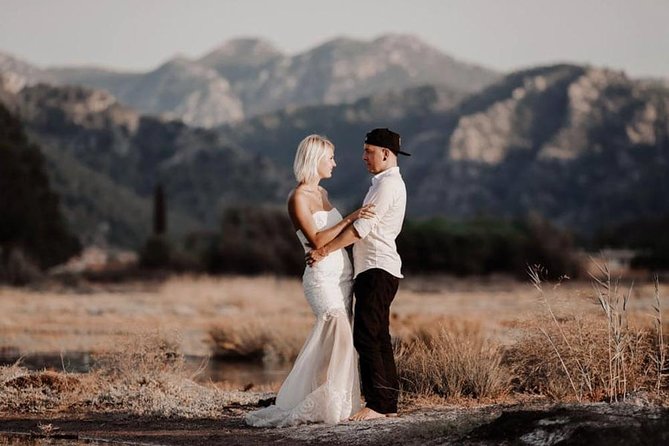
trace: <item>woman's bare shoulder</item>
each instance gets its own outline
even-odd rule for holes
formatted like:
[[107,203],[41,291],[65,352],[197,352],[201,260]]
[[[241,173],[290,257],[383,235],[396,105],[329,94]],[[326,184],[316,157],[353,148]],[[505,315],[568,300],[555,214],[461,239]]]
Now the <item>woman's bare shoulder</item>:
[[290,190],[290,191],[287,198],[287,201],[298,199],[298,200],[304,197],[306,193],[304,189],[301,185],[299,185]]
[[289,208],[294,208],[298,206],[308,204],[308,196],[306,191],[299,185],[291,190],[287,198],[287,204]]

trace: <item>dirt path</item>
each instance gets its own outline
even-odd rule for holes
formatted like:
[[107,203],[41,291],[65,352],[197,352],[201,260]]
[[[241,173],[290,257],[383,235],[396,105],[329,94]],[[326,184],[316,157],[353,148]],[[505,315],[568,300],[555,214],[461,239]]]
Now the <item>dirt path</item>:
[[0,416],[0,444],[4,444],[1,432],[28,433],[40,433],[39,424],[52,426],[55,430],[51,438],[91,440],[132,444],[171,445],[240,445],[244,446],[272,444],[298,445],[309,444],[380,445],[434,445],[451,444],[474,445],[513,444],[544,445],[561,444],[590,445],[669,445],[669,408],[655,408],[624,405],[592,404],[594,405],[526,406],[491,406],[475,408],[446,407],[415,410],[398,418],[361,423],[348,422],[333,426],[320,424],[274,429],[251,428],[244,425],[242,417],[249,407],[228,407],[220,419],[170,419],[111,414]]

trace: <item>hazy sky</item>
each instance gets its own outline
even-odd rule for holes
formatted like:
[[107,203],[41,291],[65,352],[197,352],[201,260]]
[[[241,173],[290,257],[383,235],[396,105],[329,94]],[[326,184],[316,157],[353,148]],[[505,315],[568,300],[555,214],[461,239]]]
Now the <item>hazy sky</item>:
[[237,37],[259,36],[268,39],[279,49],[290,54],[303,51],[339,35],[367,40],[385,33],[411,33],[454,57],[501,70],[510,70],[531,65],[565,61],[622,69],[634,76],[660,76],[669,78],[669,0],[331,0],[123,0],[0,0],[0,49],[41,66],[73,64],[99,65],[121,69],[144,70],[153,68],[177,54],[197,58],[225,41]]

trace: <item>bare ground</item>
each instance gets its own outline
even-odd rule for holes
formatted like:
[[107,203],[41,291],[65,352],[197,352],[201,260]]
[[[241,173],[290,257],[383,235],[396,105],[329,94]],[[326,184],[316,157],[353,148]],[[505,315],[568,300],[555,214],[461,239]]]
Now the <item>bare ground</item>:
[[536,403],[529,405],[495,405],[470,408],[457,407],[419,408],[403,413],[399,417],[360,423],[346,422],[336,425],[315,424],[274,429],[250,428],[243,423],[243,414],[254,407],[247,406],[228,406],[220,418],[210,419],[159,418],[107,413],[0,416],[0,437],[11,433],[22,436],[45,437],[39,426],[51,425],[51,439],[109,442],[127,444],[176,445],[245,445],[285,444],[290,445],[315,444],[377,445],[437,445],[448,444],[471,445],[516,444],[539,445],[567,444],[580,445],[669,445],[669,409],[630,404],[549,405]]

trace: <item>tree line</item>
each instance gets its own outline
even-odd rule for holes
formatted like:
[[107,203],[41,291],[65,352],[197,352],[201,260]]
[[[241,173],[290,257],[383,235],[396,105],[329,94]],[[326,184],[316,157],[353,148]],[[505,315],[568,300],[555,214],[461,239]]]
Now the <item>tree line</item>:
[[81,247],[79,241],[70,231],[60,210],[58,196],[51,190],[43,156],[38,146],[30,143],[19,120],[11,114],[7,108],[0,104],[0,282],[21,283],[28,281],[42,269],[61,263],[79,251]]
[[[541,264],[554,279],[565,274],[575,278],[581,271],[575,252],[572,235],[558,229],[535,214],[519,220],[477,219],[469,221],[457,221],[440,218],[421,220],[407,220],[397,241],[398,249],[403,261],[403,270],[409,273],[422,273],[431,274],[444,273],[462,276],[503,273],[525,278],[528,265]],[[155,236],[145,250],[145,258],[152,259],[152,265],[156,266],[155,259],[160,258],[176,269],[197,269],[215,274],[272,274],[300,276],[304,269],[304,254],[285,209],[276,207],[243,206],[227,209],[224,213],[218,231],[202,234],[192,234],[179,244],[172,245],[167,256],[164,244],[155,246]]]

